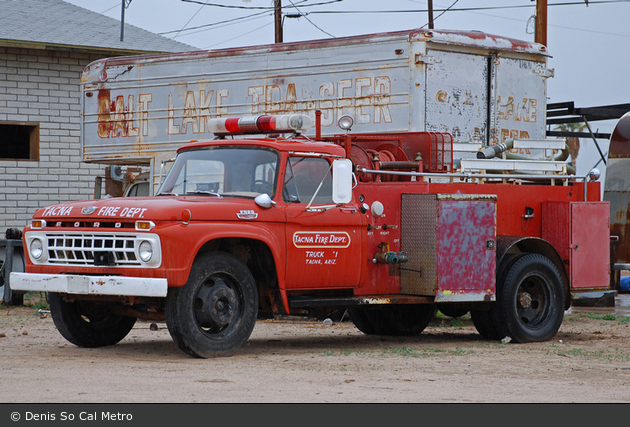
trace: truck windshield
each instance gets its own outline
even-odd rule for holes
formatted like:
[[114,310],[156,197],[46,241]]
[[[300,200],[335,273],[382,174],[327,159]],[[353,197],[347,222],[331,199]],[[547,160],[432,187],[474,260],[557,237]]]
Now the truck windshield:
[[279,157],[277,152],[268,149],[235,147],[209,147],[211,148],[186,151],[179,154],[165,181],[156,195],[188,195],[195,194],[219,196],[237,196],[253,198],[262,193],[267,193],[273,198],[275,194]]

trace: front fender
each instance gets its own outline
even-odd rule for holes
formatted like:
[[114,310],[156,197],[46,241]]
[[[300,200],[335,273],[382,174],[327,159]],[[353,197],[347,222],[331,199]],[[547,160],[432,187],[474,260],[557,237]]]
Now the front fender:
[[285,264],[279,260],[283,260],[285,243],[285,233],[284,224],[278,223],[250,223],[218,222],[202,223],[191,222],[187,224],[177,224],[166,226],[158,231],[162,241],[164,265],[165,269],[171,272],[169,282],[169,287],[180,287],[186,284],[193,263],[198,253],[210,242],[222,239],[248,239],[260,241],[268,247],[273,257],[278,275],[278,280],[282,281],[285,276]]

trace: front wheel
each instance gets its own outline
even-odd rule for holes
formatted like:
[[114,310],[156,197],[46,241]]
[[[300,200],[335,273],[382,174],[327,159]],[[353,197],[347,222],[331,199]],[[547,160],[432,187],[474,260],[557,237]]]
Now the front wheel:
[[538,254],[529,253],[518,258],[506,271],[502,287],[498,293],[497,305],[495,312],[495,324],[503,325],[510,336],[518,342],[535,342],[548,340],[556,334],[563,320],[565,292],[561,276],[554,264],[547,258]]
[[136,323],[136,318],[113,314],[107,305],[86,301],[67,302],[61,293],[49,293],[47,296],[54,324],[63,337],[70,342],[80,347],[94,348],[103,346],[114,345],[126,337]]
[[166,319],[168,329],[173,339],[183,351],[193,356],[203,358],[230,355],[244,344],[252,333],[257,318],[258,308],[258,295],[254,278],[245,264],[233,255],[222,252],[214,252],[203,255],[193,264],[188,281],[182,288],[170,288],[166,303]]

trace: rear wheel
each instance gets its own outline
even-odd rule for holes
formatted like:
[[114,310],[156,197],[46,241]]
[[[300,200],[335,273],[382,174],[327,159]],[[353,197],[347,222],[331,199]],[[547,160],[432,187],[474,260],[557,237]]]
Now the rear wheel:
[[441,313],[449,317],[456,318],[466,315],[470,311],[466,308],[462,308],[459,304],[446,303],[448,304],[442,304],[438,305],[438,308]]
[[490,311],[471,310],[471,319],[475,327],[478,332],[484,339],[493,340],[498,340],[504,337],[501,333],[497,328],[495,324]]
[[86,301],[69,302],[64,300],[62,294],[49,292],[48,297],[52,318],[56,327],[63,337],[77,346],[92,348],[116,344],[128,335],[136,322],[136,318],[116,315],[105,305]]
[[402,336],[414,336],[419,334],[426,328],[437,312],[436,306],[432,304],[422,304],[420,305],[411,305],[389,306],[385,313],[387,329],[387,335]]
[[436,312],[435,305],[424,304],[422,305],[391,305],[367,308],[352,308],[348,310],[350,317],[357,328],[364,333],[370,335],[411,336],[420,334],[428,325],[433,318]]
[[254,278],[245,264],[233,255],[222,252],[214,252],[203,255],[193,264],[188,281],[184,287],[170,289],[167,297],[166,310],[167,325],[172,338],[183,351],[193,356],[203,358],[230,355],[244,344],[252,333],[258,315],[258,295]]
[[[498,302],[494,302],[488,310],[471,310],[471,319],[477,331],[483,338],[491,340],[499,340],[505,337],[508,333],[501,315],[500,306]],[[506,276],[514,263],[519,259],[528,254],[524,253],[506,254],[503,258],[497,272],[496,280],[497,294],[502,287]]]
[[350,318],[356,327],[362,332],[367,335],[383,335],[384,333],[382,315],[380,308],[364,308],[355,307],[347,309]]
[[510,337],[519,342],[532,342],[548,340],[556,334],[563,320],[565,291],[560,273],[553,263],[547,258],[538,254],[529,253],[518,257],[505,272],[503,283],[497,294],[497,302],[493,312],[495,325],[504,325],[506,332]]

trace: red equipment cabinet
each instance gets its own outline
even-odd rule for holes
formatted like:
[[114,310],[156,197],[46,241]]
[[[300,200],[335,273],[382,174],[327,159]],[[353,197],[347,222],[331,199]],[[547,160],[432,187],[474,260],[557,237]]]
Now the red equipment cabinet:
[[602,283],[609,283],[610,279],[610,218],[610,208],[608,202],[587,202],[547,201],[542,203],[542,215],[543,219],[542,238],[552,244],[557,250],[563,261],[567,266],[567,270],[572,289],[589,289],[600,288]]
[[447,302],[492,300],[495,293],[496,235],[496,197],[480,195],[424,194],[402,194],[401,248],[409,257],[410,261],[401,267],[401,293],[435,297],[435,301]]

